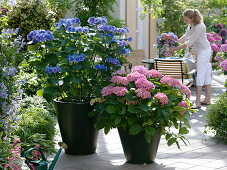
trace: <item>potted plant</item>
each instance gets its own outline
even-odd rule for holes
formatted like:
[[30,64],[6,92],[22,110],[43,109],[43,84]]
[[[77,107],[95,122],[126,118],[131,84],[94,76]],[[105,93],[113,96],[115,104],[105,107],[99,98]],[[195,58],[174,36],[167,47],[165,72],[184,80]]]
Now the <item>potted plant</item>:
[[[165,135],[168,145],[172,145],[175,142],[179,148],[179,140],[182,140],[186,144],[187,139],[183,136],[189,132],[190,125],[188,119],[188,118],[192,109],[190,108],[191,104],[185,96],[190,96],[191,92],[188,87],[182,84],[177,80],[168,76],[164,76],[159,72],[155,70],[148,70],[143,66],[134,66],[130,74],[126,74],[121,71],[114,72],[110,84],[102,89],[102,98],[96,98],[91,101],[95,107],[95,111],[91,113],[91,116],[97,114],[98,112],[99,116],[96,126],[98,130],[104,128],[104,132],[107,134],[112,128],[118,128],[118,130],[125,155],[128,163],[138,164],[151,163],[154,161],[158,147],[161,135]],[[175,134],[172,131],[172,125],[179,131]]]
[[81,27],[79,18],[69,18],[61,19],[55,26],[53,32],[41,30],[31,32],[27,37],[28,40],[31,40],[31,44],[38,46],[33,58],[31,58],[33,64],[36,68],[39,77],[43,82],[43,88],[45,89],[37,92],[42,95],[49,101],[55,98],[54,102],[56,107],[57,116],[63,141],[69,146],[65,153],[69,154],[78,155],[91,154],[95,152],[97,142],[98,132],[94,127],[96,120],[95,116],[92,118],[88,117],[88,113],[92,111],[93,107],[89,103],[94,96],[100,96],[102,87],[104,87],[111,77],[111,73],[121,68],[126,61],[125,57],[130,51],[130,47],[128,43],[131,39],[126,36],[128,32],[128,28],[116,28],[115,26],[109,25],[107,19],[104,17],[91,17],[88,21],[89,27],[87,26]]
[[173,47],[177,46],[178,42],[178,36],[171,32],[167,33],[163,33],[159,36],[157,38],[156,43],[157,49],[158,47],[159,58],[170,57],[173,55],[169,53],[169,49],[172,47]]

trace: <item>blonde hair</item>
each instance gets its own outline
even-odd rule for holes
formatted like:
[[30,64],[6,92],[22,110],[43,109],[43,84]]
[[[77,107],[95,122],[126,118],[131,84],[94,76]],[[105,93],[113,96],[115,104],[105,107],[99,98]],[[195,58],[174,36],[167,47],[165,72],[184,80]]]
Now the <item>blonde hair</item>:
[[192,20],[194,24],[194,25],[201,24],[199,23],[203,22],[203,17],[200,12],[199,10],[195,9],[188,9],[184,11],[183,16],[187,17],[191,19],[192,19]]

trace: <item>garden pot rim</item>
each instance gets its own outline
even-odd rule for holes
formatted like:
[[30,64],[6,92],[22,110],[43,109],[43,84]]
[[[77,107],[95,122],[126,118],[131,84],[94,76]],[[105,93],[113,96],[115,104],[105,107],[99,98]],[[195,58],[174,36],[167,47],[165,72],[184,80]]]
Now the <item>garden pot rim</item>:
[[79,102],[65,101],[60,101],[56,99],[58,98],[55,98],[54,101],[55,103],[66,104],[79,104],[77,105],[82,104],[80,105],[85,104],[89,104],[87,103],[91,104],[90,103],[89,101],[85,102]]

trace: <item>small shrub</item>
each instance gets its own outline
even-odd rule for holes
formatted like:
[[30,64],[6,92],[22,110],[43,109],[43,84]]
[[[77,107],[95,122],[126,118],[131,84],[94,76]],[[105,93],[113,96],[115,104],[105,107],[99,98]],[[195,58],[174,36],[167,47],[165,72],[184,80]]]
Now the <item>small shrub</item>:
[[36,108],[38,107],[32,108],[28,108],[27,109],[23,108],[19,116],[19,120],[17,124],[18,126],[16,129],[14,134],[22,138],[24,134],[30,134],[30,136],[38,133],[46,135],[45,138],[47,140],[53,140],[53,139],[55,135],[55,123],[53,118],[46,109],[42,108]]
[[39,108],[47,110],[44,112],[48,111],[51,115],[55,115],[55,111],[53,103],[48,103],[43,97],[37,96],[33,96],[31,97],[32,96],[24,98],[21,102],[21,107],[25,109],[28,108]]
[[207,116],[206,125],[206,132],[209,131],[213,131],[215,135],[215,137],[221,140],[226,141],[227,137],[227,92],[219,97],[218,98],[215,103],[216,104],[213,104],[209,107]]
[[13,28],[20,28],[20,35],[22,35],[25,39],[28,33],[33,30],[46,29],[50,29],[54,22],[54,14],[47,5],[47,2],[44,0],[18,0],[16,5],[14,6],[12,10],[9,11],[8,16],[9,21],[8,22],[9,26]]

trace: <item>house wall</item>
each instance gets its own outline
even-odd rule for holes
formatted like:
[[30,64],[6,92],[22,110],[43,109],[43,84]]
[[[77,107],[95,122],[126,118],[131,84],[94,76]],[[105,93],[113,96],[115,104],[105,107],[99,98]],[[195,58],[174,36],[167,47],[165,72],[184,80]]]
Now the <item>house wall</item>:
[[130,31],[129,36],[130,36],[134,39],[131,43],[132,48],[135,50],[139,50],[140,55],[144,54],[143,58],[153,58],[157,55],[156,54],[155,48],[153,48],[157,35],[157,30],[156,19],[152,18],[149,14],[143,19],[140,18],[139,10],[140,12],[143,9],[139,7],[138,2],[140,0],[117,0],[117,4],[114,7],[115,11],[116,12],[111,15],[113,16],[120,19],[125,20],[125,22]]

